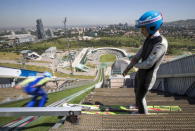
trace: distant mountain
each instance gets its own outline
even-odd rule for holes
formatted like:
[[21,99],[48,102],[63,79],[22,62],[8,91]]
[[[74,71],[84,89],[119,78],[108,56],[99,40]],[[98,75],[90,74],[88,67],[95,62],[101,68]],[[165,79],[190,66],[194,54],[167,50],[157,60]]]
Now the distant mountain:
[[195,26],[195,19],[189,19],[187,20],[182,20],[170,22],[166,22],[165,25],[172,26],[184,26],[182,27],[191,26]]

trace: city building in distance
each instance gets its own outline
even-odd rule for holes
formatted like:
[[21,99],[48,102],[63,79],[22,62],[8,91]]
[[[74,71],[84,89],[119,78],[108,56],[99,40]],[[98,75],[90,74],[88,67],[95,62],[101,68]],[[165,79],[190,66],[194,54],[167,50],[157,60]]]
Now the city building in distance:
[[46,37],[46,35],[44,29],[43,24],[41,19],[37,19],[36,21],[37,25],[36,24],[37,30],[37,35],[38,39],[45,39]]

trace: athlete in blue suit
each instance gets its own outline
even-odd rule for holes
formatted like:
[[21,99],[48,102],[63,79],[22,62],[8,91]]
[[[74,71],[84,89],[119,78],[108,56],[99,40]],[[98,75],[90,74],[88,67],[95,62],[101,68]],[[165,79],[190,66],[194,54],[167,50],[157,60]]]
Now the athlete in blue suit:
[[18,89],[23,87],[24,92],[33,96],[32,100],[25,106],[30,107],[34,107],[36,103],[38,97],[40,96],[41,98],[38,105],[39,107],[43,107],[46,103],[48,98],[47,94],[44,90],[44,89],[40,87],[44,86],[48,81],[50,81],[52,76],[51,73],[47,72],[45,72],[44,71],[43,76],[39,77],[31,77],[26,79],[20,83],[16,86],[14,87]]

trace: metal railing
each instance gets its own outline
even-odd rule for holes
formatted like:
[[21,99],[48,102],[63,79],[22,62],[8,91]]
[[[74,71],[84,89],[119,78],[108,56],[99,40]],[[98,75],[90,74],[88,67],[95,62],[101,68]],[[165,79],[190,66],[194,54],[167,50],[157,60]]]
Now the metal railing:
[[5,108],[0,108],[0,116],[7,116],[5,117],[10,116],[66,116],[71,115],[68,113],[72,112],[76,115],[80,115],[81,113],[81,108],[77,107],[76,108],[74,107],[32,107],[34,108],[30,107],[5,107],[7,108],[3,107]]
[[[29,114],[29,111],[27,114],[26,111],[22,112],[22,111],[18,113],[23,113],[21,114],[27,116],[27,117],[22,118],[21,120],[19,119],[9,123],[1,127],[0,130],[13,130],[13,129],[15,130],[20,127],[22,127],[34,120],[38,119],[40,115],[41,114],[39,114],[41,110],[44,110],[44,107],[41,108],[43,109],[36,110],[38,114],[38,116],[29,116],[27,115],[37,115],[35,111],[34,113],[33,111]],[[75,93],[67,97],[65,97],[65,98],[53,103],[46,107],[59,107],[63,105],[65,103],[69,102],[77,97],[95,87],[93,86],[95,85],[91,86],[85,89]],[[51,115],[51,113],[55,113],[52,111],[44,115]],[[13,112],[10,111],[9,116],[14,115]],[[1,112],[0,115],[2,115]],[[65,111],[64,113],[66,113]],[[56,115],[58,115],[57,113]]]
[[158,71],[157,78],[156,82],[153,88],[154,89],[162,91],[172,93],[170,94],[185,95],[192,97],[195,97],[195,55],[190,55],[192,56],[189,56],[175,60],[162,64],[161,65]]
[[[20,114],[18,115],[24,115],[28,116],[28,117],[24,117],[23,119],[16,120],[7,124],[3,126],[2,126],[0,130],[2,129],[5,130],[9,130],[16,129],[22,127],[34,120],[38,119],[38,116],[29,116],[27,115],[39,115],[40,117],[40,112],[42,112],[42,111],[47,108],[44,108],[40,109],[41,108],[37,108],[36,110],[35,108],[35,112],[31,111],[30,113],[28,112],[27,114],[25,110],[23,111],[17,112],[18,113]],[[98,83],[96,84],[95,84],[85,89],[75,93],[67,97],[65,97],[65,98],[53,103],[54,104],[51,104],[47,107],[59,107],[63,105],[65,103],[69,102],[77,97],[90,90],[96,87]],[[52,108],[48,108],[49,110],[46,114],[43,115],[51,115],[51,113],[55,113],[52,115],[64,115],[65,113],[65,115],[69,112],[63,111],[59,114],[54,110],[56,109],[52,110],[49,109],[53,109]],[[99,73],[103,70],[99,70],[101,71],[97,71],[99,72],[97,73],[98,77],[96,77],[93,81],[99,80],[97,81],[100,82],[103,80],[102,76],[99,75],[102,75],[102,73]],[[13,116],[15,112],[11,109],[10,108],[10,113],[6,115]],[[4,116],[3,112],[5,112],[3,109],[1,114],[0,112],[0,115]],[[60,112],[61,110],[63,108],[60,108]],[[81,111],[76,112],[78,113]]]

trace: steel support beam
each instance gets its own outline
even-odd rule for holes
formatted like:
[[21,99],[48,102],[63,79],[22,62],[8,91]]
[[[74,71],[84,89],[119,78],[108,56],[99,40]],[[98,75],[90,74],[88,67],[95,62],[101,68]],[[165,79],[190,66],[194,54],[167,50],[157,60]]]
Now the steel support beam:
[[65,116],[76,115],[76,116],[81,114],[81,107],[16,107],[12,108],[0,108],[0,116]]

